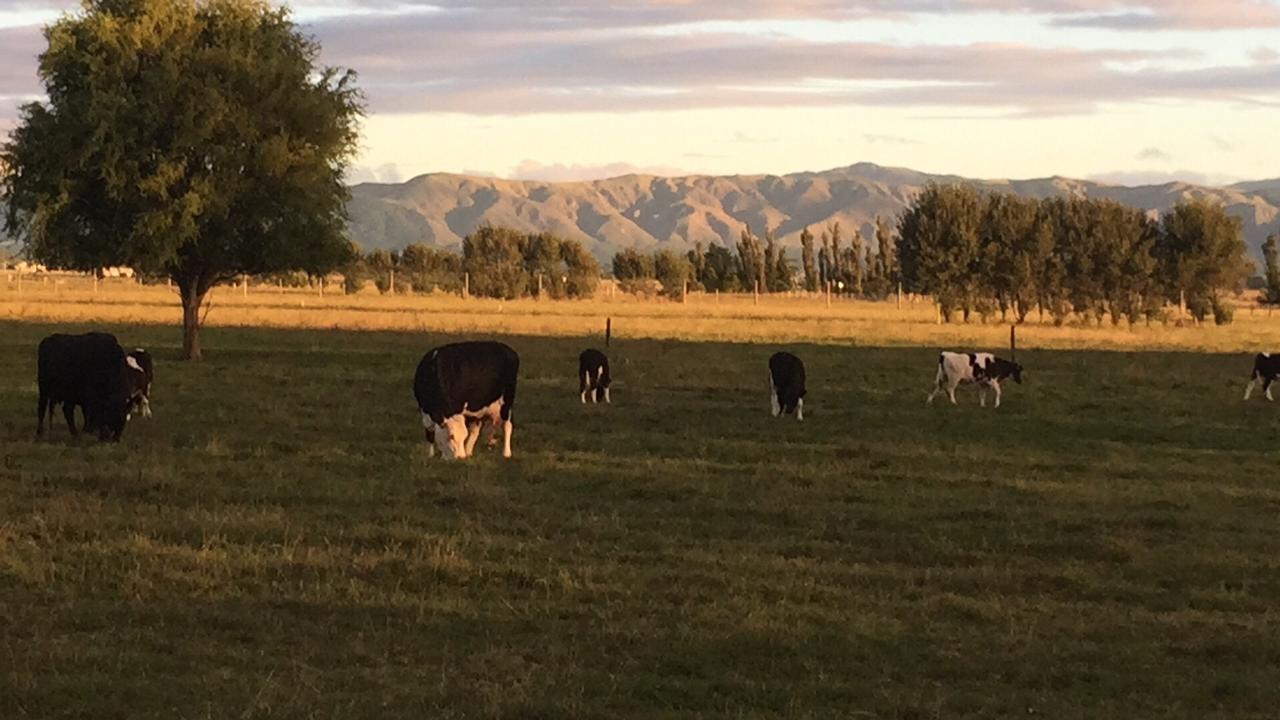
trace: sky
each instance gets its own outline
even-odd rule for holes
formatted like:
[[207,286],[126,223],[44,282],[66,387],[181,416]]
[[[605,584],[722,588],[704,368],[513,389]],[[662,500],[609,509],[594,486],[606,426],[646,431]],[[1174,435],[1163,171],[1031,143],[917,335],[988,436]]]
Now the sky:
[[[432,171],[544,180],[582,180],[642,171],[667,175],[783,173],[829,169],[861,161],[983,178],[1077,177],[1130,184],[1179,180],[1216,184],[1280,177],[1280,0],[618,0],[317,0],[291,4],[299,27],[321,41],[323,63],[357,70],[368,105],[360,155],[348,179],[394,182]],[[0,0],[0,133],[13,124],[18,104],[42,99],[35,58],[44,46],[40,26],[79,6],[64,0]]]

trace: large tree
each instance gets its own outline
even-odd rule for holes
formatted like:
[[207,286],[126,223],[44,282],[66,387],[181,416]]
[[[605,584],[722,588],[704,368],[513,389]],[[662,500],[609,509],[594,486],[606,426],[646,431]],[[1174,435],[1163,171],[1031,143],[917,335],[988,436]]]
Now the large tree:
[[52,265],[83,270],[122,263],[172,278],[182,296],[185,357],[199,359],[200,310],[211,287],[240,275],[299,269],[316,275],[345,264],[351,251],[345,236],[345,170],[356,149],[363,102],[352,71],[319,66],[320,45],[297,29],[287,9],[272,7],[261,0],[86,0],[81,11],[64,16],[44,30],[48,46],[39,59],[39,73],[49,99],[23,106],[19,123],[0,153],[5,159],[0,192],[8,205],[5,225],[22,238],[33,257]]

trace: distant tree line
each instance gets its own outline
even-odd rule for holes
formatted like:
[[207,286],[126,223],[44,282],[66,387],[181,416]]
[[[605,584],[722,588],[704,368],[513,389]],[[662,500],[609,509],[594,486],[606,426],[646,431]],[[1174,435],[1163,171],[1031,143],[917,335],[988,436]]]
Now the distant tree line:
[[1108,316],[1115,323],[1158,317],[1166,303],[1185,303],[1188,312],[1200,321],[1212,315],[1217,323],[1230,322],[1231,309],[1223,303],[1225,293],[1241,290],[1250,271],[1241,222],[1216,204],[1202,200],[1183,200],[1158,220],[1140,210],[1113,201],[1078,198],[1027,199],[1004,193],[983,193],[966,185],[929,185],[900,216],[898,252],[902,282],[908,291],[930,294],[939,304],[944,316],[999,313],[1022,321],[1034,310],[1061,323],[1074,314],[1101,322]]
[[613,276],[627,290],[637,289],[647,281],[657,281],[666,295],[677,298],[687,285],[690,290],[705,291],[779,293],[802,289],[812,292],[829,289],[834,293],[882,298],[893,292],[899,279],[892,230],[885,221],[877,221],[876,252],[864,247],[861,237],[855,233],[846,246],[839,223],[832,223],[821,233],[821,249],[815,249],[815,238],[807,227],[801,234],[800,268],[796,268],[772,230],[767,230],[763,240],[748,229],[743,229],[733,251],[722,245],[696,243],[693,249],[682,255],[670,249],[647,254],[629,248],[616,254],[612,263]]
[[411,244],[399,252],[377,250],[367,253],[354,253],[354,258],[342,271],[348,292],[355,292],[370,280],[381,293],[430,292],[435,290],[459,294],[465,288],[471,295],[507,299],[522,297],[577,298],[593,296],[602,273],[597,261],[578,241],[559,237],[549,233],[523,233],[512,229],[484,226],[464,238],[461,254],[420,244]]

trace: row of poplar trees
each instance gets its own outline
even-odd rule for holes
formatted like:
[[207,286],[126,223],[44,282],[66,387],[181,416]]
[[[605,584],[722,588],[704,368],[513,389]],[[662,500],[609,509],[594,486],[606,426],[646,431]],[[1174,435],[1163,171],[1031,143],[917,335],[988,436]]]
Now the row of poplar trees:
[[526,233],[507,228],[484,226],[464,238],[461,254],[420,244],[412,244],[399,251],[375,250],[366,254],[356,253],[352,261],[341,269],[349,293],[371,281],[381,293],[431,292],[437,290],[456,293],[466,290],[475,296],[508,299],[523,297],[577,298],[593,296],[598,284],[601,271],[598,263],[580,242],[547,233]]
[[903,285],[908,291],[929,294],[938,302],[944,318],[995,313],[1021,321],[1034,311],[1062,322],[1073,315],[1097,321],[1128,322],[1159,317],[1167,304],[1181,304],[1197,321],[1212,316],[1218,324],[1231,321],[1231,310],[1224,302],[1226,294],[1241,291],[1251,271],[1240,219],[1229,216],[1221,205],[1200,199],[1183,200],[1160,218],[1114,201],[1079,198],[1027,199],[1004,193],[984,193],[967,185],[930,185],[900,217],[898,255]]
[[743,230],[733,251],[721,245],[698,243],[683,256],[669,249],[646,255],[630,248],[615,254],[612,268],[614,278],[625,284],[645,280],[657,280],[668,296],[679,296],[686,284],[691,290],[732,292],[753,291],[773,293],[802,289],[812,292],[828,289],[832,292],[882,298],[894,291],[898,278],[892,230],[886,222],[877,221],[876,252],[864,247],[861,237],[855,232],[845,245],[840,223],[832,223],[821,233],[821,248],[814,248],[815,237],[807,227],[800,236],[802,249],[799,273],[772,230],[766,231],[763,240],[748,229]]

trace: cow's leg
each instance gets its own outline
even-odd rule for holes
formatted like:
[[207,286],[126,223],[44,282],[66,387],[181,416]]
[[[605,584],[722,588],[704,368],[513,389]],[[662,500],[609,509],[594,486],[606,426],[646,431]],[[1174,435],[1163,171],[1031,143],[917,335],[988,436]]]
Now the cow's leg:
[[980,406],[985,408],[986,404],[986,399],[987,385],[983,383],[979,385]]
[[1251,377],[1250,381],[1246,387],[1243,400],[1248,401],[1258,381],[1259,377],[1255,374],[1255,375]]
[[424,428],[424,435],[428,450],[428,457],[434,457],[436,453],[435,432],[434,424],[426,413],[421,413],[421,421]]
[[995,394],[995,398],[994,407],[999,409],[1001,402],[1002,392],[1001,387],[998,381],[993,380],[991,383],[992,388],[994,389]]
[[777,389],[774,384],[771,372],[769,378],[770,397],[771,415],[777,417],[781,412],[781,406],[778,400]]
[[803,421],[803,397],[797,400],[796,410],[797,420],[799,421]]
[[603,391],[604,393],[604,400],[606,404],[611,404],[610,391],[609,387],[605,387]]
[[[39,437],[43,436],[46,412],[51,410],[48,396],[44,394],[40,394],[38,402],[38,420],[36,436]],[[50,417],[53,415],[50,411]]]
[[513,429],[513,423],[509,418],[503,422],[503,441],[504,445],[503,450],[503,458],[511,458],[512,454],[511,441]]
[[954,381],[948,384],[947,390],[948,394],[951,404],[956,405],[958,404],[955,395],[955,391],[958,385],[958,381]]
[[590,387],[589,376],[589,372],[584,370],[580,382],[580,399],[584,405],[587,401],[587,392]]
[[1267,377],[1264,381],[1263,390],[1266,397],[1268,401],[1273,401],[1274,399],[1272,395],[1271,388],[1273,382],[1275,378],[1273,377]]
[[473,455],[475,446],[479,438],[484,424],[484,420],[477,422],[467,424],[467,435],[464,447],[465,457],[470,457]]
[[[70,433],[73,437],[78,436],[79,432],[76,426],[75,417],[75,405],[73,402],[63,401],[63,413]],[[85,410],[86,426],[86,430],[89,423],[89,416],[87,406]]]

